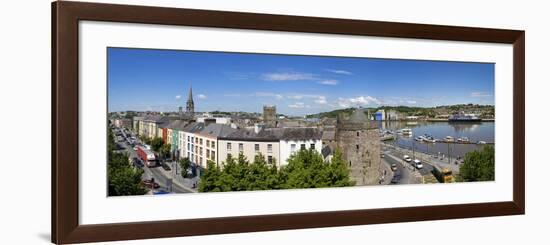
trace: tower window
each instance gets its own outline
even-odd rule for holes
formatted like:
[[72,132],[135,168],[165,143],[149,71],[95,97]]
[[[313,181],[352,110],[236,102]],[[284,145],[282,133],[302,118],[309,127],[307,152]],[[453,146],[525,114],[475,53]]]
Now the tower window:
[[359,145],[356,145],[356,149],[359,150]]
[[357,134],[357,137],[359,137],[359,131],[355,134]]

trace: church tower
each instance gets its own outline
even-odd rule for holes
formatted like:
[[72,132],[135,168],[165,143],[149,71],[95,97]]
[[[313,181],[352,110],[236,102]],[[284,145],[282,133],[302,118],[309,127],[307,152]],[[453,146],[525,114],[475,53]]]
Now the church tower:
[[186,103],[186,113],[192,115],[194,114],[194,103],[192,93],[192,86],[190,86],[189,92],[188,99]]

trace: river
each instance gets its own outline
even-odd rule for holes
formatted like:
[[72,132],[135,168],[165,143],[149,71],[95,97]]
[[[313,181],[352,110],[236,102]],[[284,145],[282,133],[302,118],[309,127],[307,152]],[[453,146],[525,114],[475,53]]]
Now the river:
[[385,121],[379,123],[379,128],[387,130],[396,131],[400,129],[407,128],[412,129],[413,135],[408,137],[402,135],[398,135],[397,139],[392,141],[387,141],[387,143],[396,144],[401,147],[412,149],[414,145],[414,150],[436,155],[439,154],[451,155],[453,157],[459,156],[463,157],[465,153],[475,150],[481,149],[484,145],[468,144],[427,143],[415,141],[414,137],[426,134],[430,135],[436,139],[443,139],[447,136],[451,136],[456,139],[460,137],[468,137],[472,143],[483,141],[490,143],[494,143],[495,126],[495,122],[462,123],[436,122],[409,122]]

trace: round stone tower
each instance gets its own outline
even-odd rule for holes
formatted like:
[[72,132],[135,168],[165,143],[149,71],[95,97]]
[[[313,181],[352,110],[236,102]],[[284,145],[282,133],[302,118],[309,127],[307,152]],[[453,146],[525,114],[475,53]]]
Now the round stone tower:
[[347,165],[350,170],[351,177],[356,183],[356,185],[373,185],[378,183],[380,172],[380,142],[378,129],[375,123],[368,120],[363,109],[356,109],[348,119],[338,115],[336,131],[336,140],[337,146],[342,152],[342,156]]

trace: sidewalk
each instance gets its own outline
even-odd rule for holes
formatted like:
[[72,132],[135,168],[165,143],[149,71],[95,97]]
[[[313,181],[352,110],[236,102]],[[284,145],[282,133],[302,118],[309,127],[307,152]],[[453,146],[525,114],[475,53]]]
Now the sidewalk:
[[[198,191],[198,182],[199,178],[198,177],[188,178],[183,178],[181,175],[181,171],[182,171],[178,165],[177,169],[178,167],[178,173],[176,176],[175,171],[174,162],[168,162],[166,163],[170,165],[172,171],[166,171],[163,169],[161,167],[159,172],[167,178],[172,178],[173,182],[173,184],[177,186],[190,192],[197,193]],[[193,183],[197,183],[195,188],[193,188]],[[175,164],[179,164],[176,161]]]

